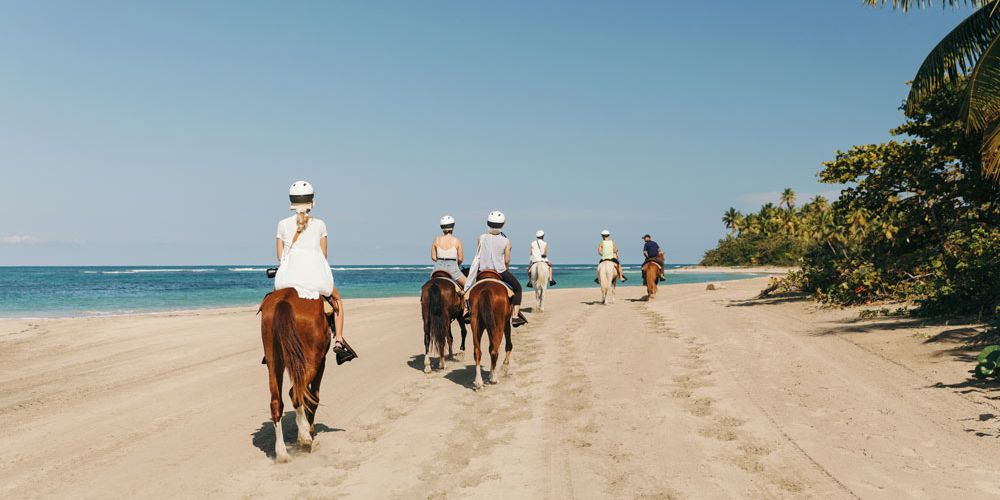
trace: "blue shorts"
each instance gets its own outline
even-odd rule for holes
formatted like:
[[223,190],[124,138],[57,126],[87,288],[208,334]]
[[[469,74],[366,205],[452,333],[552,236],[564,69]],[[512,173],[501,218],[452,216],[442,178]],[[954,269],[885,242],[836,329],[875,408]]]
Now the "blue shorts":
[[464,276],[456,260],[450,260],[438,259],[435,263],[433,271],[443,270],[448,272],[454,280],[458,280],[465,277]]

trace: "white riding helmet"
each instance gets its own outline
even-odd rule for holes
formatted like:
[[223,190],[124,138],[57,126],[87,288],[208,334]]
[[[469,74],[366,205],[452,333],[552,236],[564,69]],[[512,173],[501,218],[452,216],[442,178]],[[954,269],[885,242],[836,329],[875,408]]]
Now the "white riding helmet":
[[450,228],[454,227],[455,223],[455,218],[449,215],[446,215],[440,218],[439,225],[443,228]]
[[611,232],[605,229],[601,231],[601,236],[610,236]]
[[487,221],[487,225],[492,228],[500,228],[505,224],[506,220],[505,216],[502,212],[498,211],[492,211],[488,214]]
[[538,230],[536,233],[536,238],[543,238],[545,234],[546,233],[542,230]]
[[290,209],[294,210],[307,209],[312,208],[314,197],[314,188],[308,181],[296,181],[291,186],[289,190],[289,198],[291,202]]

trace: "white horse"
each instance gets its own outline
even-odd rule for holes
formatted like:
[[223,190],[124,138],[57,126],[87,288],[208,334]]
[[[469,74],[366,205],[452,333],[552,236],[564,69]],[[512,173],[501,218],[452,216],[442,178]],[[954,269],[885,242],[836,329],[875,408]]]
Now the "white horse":
[[537,262],[531,266],[529,276],[530,281],[535,292],[536,302],[536,306],[539,312],[544,312],[544,295],[550,279],[550,269],[548,263],[544,262]]
[[605,305],[614,303],[616,283],[618,276],[617,267],[615,263],[609,260],[605,260],[600,263],[597,269],[602,295],[602,300]]

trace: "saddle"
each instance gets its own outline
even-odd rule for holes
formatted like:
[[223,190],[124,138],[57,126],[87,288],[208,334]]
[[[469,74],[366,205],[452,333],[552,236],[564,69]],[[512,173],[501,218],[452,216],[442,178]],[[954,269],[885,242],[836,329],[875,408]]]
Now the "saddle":
[[661,271],[662,270],[664,269],[663,265],[662,265],[656,260],[652,258],[647,258],[643,264],[643,268],[647,263],[652,263],[659,267]]
[[513,291],[507,283],[503,281],[499,273],[493,270],[480,270],[477,275],[475,282],[469,290],[470,292],[482,283],[489,282],[494,282],[502,284],[505,288],[507,292],[508,299],[512,298],[514,294]]
[[437,279],[446,280],[452,284],[459,295],[463,295],[463,288],[459,284],[459,283],[452,278],[450,273],[444,270],[435,270],[431,275],[431,279]]

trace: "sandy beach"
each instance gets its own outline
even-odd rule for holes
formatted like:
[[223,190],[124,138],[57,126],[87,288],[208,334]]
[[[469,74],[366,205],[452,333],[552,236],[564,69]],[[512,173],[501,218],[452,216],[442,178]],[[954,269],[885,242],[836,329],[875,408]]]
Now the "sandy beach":
[[[471,354],[428,376],[422,373],[422,335],[417,298],[349,300],[348,335],[362,357],[346,366],[328,368],[317,421],[318,447],[309,455],[290,445],[291,463],[273,464],[265,367],[260,365],[259,319],[250,308],[124,317],[0,322],[0,413],[4,418],[0,439],[6,452],[0,462],[0,497],[337,497],[368,498],[500,496],[506,498],[735,498],[740,497],[899,498],[980,498],[1000,496],[997,405],[990,386],[968,381],[974,351],[963,342],[978,331],[973,327],[927,326],[911,319],[858,320],[857,310],[824,310],[809,302],[791,299],[752,300],[768,278],[728,282],[724,290],[706,291],[704,284],[665,287],[654,302],[643,302],[640,287],[620,289],[616,305],[599,305],[599,289],[551,290],[546,312],[529,314],[531,323],[515,332],[511,370],[498,385],[472,392]],[[294,417],[289,404],[284,422],[286,440],[294,439]]]

